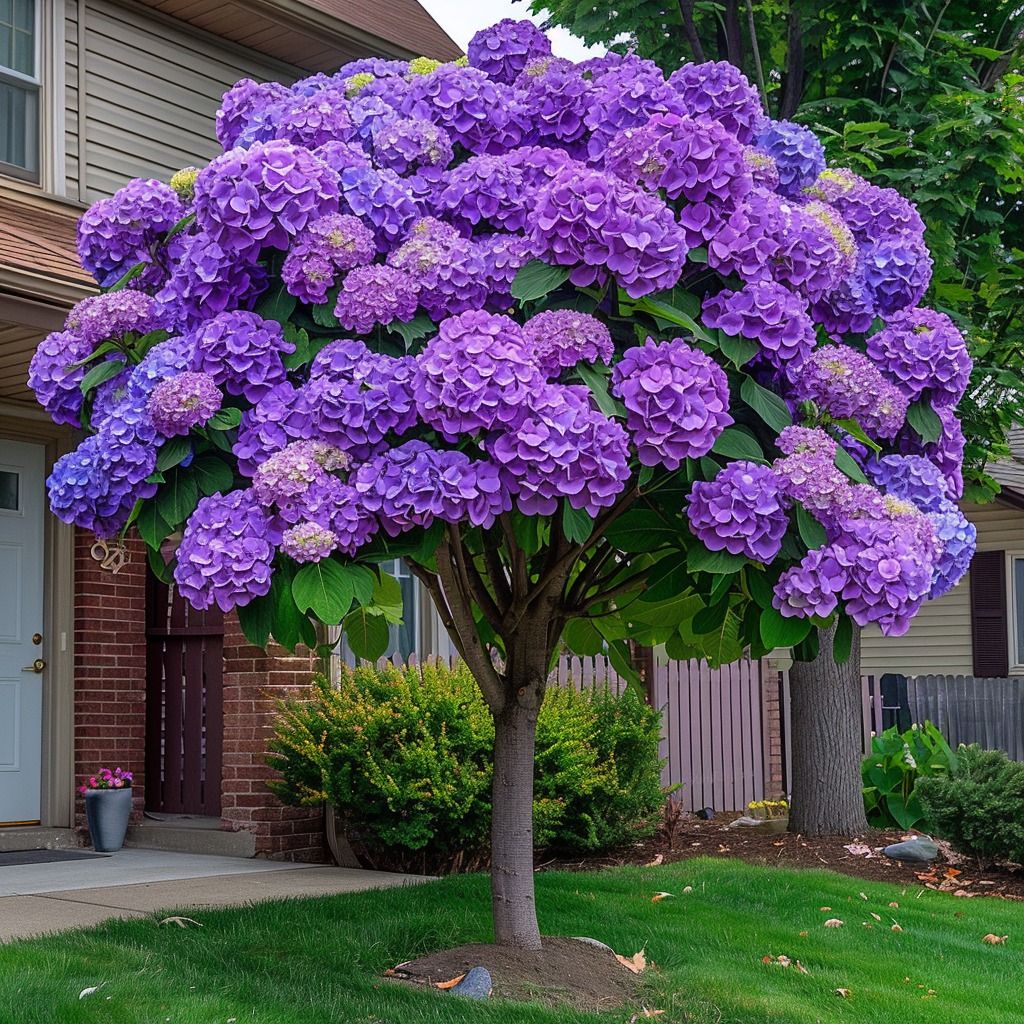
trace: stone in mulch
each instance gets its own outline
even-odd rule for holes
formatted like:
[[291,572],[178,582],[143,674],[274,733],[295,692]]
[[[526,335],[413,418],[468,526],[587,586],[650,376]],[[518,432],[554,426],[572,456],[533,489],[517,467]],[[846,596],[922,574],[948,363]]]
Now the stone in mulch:
[[930,863],[938,858],[938,846],[925,837],[916,836],[908,840],[885,847],[882,852],[892,859],[909,862]]

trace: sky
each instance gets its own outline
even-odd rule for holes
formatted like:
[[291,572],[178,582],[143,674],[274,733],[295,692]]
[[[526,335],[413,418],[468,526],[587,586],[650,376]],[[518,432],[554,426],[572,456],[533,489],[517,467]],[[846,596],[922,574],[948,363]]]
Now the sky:
[[[476,32],[505,18],[528,19],[539,24],[543,19],[539,16],[529,14],[529,2],[506,0],[475,0],[471,3],[466,0],[418,0],[421,4],[459,46],[465,49],[470,39]],[[555,28],[548,31],[554,54],[575,61],[602,54],[603,47],[588,48],[579,40],[563,29]]]

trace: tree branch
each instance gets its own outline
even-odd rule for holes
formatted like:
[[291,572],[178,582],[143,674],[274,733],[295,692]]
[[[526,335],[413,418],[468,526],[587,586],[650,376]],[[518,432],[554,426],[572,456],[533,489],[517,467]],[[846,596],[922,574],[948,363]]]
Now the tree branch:
[[603,548],[599,547],[594,550],[594,554],[572,583],[566,596],[567,605],[571,608],[578,600],[584,598],[597,576],[610,558],[615,554],[615,550],[606,540],[602,539]]
[[742,67],[744,60],[744,48],[742,28],[739,12],[739,0],[726,0],[723,19],[726,48],[725,59],[737,67]]
[[802,16],[799,7],[791,2],[787,18],[787,47],[786,70],[782,78],[778,115],[780,119],[789,119],[797,112],[804,90],[804,50]]
[[499,545],[495,543],[488,543],[485,538],[483,553],[484,562],[500,615],[505,615],[512,600],[512,594],[505,566],[500,557]]
[[461,584],[464,590],[477,604],[491,628],[497,632],[501,624],[503,616],[480,575],[473,560],[466,550],[458,524],[451,524],[448,528],[451,539],[451,548]]
[[505,512],[500,515],[500,521],[509,555],[512,573],[511,585],[513,594],[525,594],[529,586],[529,580],[526,556],[519,544],[514,531],[510,513]]
[[748,19],[748,25],[758,86],[762,105],[766,106],[766,93],[763,70],[757,37],[752,0],[746,0],[746,4]]
[[693,16],[694,0],[677,0],[682,21],[684,34],[691,49],[695,63],[704,63],[706,59],[695,25]]
[[583,603],[582,609],[586,614],[595,606],[609,600],[634,588],[637,583],[645,581],[649,570],[646,569],[621,582],[597,593]]

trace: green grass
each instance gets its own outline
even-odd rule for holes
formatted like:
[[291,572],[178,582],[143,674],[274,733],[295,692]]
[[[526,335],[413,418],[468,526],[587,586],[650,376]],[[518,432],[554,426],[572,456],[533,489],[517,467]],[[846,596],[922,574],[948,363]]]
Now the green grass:
[[[620,869],[599,873],[550,873],[536,877],[543,933],[594,936],[629,956],[644,946],[659,970],[650,972],[645,1004],[666,1011],[657,1021],[732,1024],[841,1022],[911,1024],[1007,1024],[1024,1019],[1024,905],[992,899],[960,899],[925,889],[866,883],[826,872],[777,870],[708,859],[661,867]],[[478,1004],[387,982],[380,976],[387,967],[437,949],[490,939],[488,879],[482,876],[459,876],[412,888],[265,904],[248,909],[186,912],[205,926],[184,930],[145,920],[112,922],[89,930],[0,946],[0,1023],[9,1024],[228,1024],[407,1024],[478,1021],[524,1024],[626,1024],[632,1012],[579,1013],[501,1002]],[[762,963],[762,957],[782,954],[802,962],[809,974]],[[1011,937],[1006,945],[990,946],[980,941],[987,932]],[[79,1000],[79,991],[102,982],[102,990]],[[662,889],[675,896],[652,904],[651,896]],[[830,916],[844,920],[844,928],[824,928]],[[837,987],[852,990],[848,1000],[834,994]],[[890,930],[894,918],[904,931]]]

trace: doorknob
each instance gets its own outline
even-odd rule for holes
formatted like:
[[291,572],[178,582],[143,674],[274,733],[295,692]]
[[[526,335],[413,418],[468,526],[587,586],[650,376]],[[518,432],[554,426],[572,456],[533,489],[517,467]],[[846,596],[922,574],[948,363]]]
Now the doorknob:
[[35,660],[31,665],[23,667],[22,672],[33,672],[40,675],[44,670],[46,666],[46,662],[41,658]]

